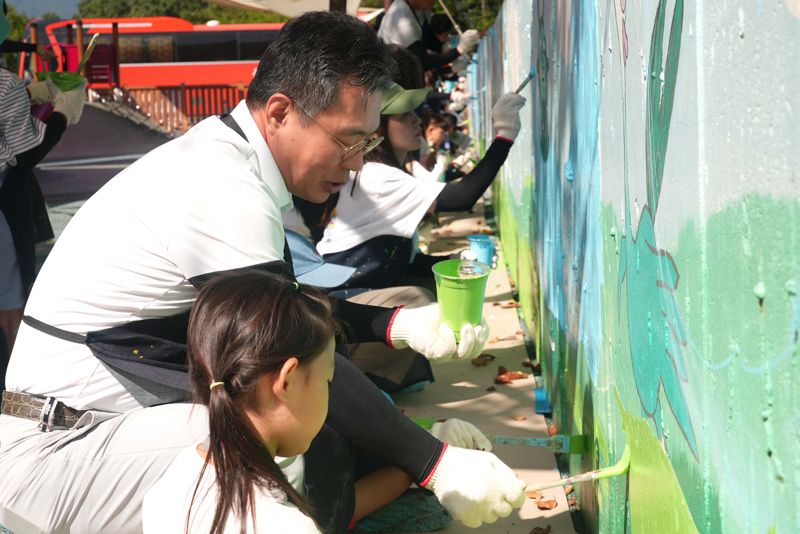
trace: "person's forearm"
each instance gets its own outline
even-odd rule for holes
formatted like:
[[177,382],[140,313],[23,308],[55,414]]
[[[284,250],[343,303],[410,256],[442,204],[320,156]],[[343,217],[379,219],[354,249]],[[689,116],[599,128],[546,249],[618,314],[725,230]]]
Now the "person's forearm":
[[332,298],[334,305],[334,313],[337,319],[346,325],[345,332],[348,343],[372,342],[377,341],[387,343],[387,336],[392,319],[397,309],[359,304],[342,299]]
[[414,53],[419,59],[423,69],[427,71],[450,63],[461,55],[457,48],[455,48],[439,54],[430,54],[423,44],[419,41],[417,41],[409,46],[408,50]]
[[380,458],[404,471],[417,483],[424,481],[437,465],[445,445],[401,413],[366,376],[362,371],[344,357],[337,355],[334,376],[330,389],[330,400],[327,424],[349,443],[370,455]]
[[32,53],[37,51],[37,45],[34,43],[28,43],[17,41],[6,40],[0,43],[0,53],[16,53],[23,52]]
[[62,113],[54,112],[45,120],[46,128],[44,138],[40,144],[16,156],[17,164],[20,168],[32,169],[39,164],[59,141],[67,125],[66,117]]
[[386,467],[373,472],[363,477],[355,482],[355,509],[352,522],[356,522],[386,505],[404,493],[413,482],[407,473],[395,467]]
[[485,155],[472,172],[463,177],[459,182],[452,182],[447,184],[437,198],[437,211],[442,212],[466,211],[472,208],[479,198],[491,184],[507,157],[513,142],[505,138],[497,137],[487,151]]

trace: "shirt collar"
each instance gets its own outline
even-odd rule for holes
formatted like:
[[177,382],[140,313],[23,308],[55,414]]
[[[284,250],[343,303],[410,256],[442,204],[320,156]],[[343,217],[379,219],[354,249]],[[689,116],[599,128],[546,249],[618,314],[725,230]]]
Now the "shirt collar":
[[262,181],[275,193],[281,212],[285,213],[293,207],[291,194],[286,187],[285,182],[266,142],[255,122],[245,100],[242,100],[234,109],[231,114],[246,136],[258,159]]

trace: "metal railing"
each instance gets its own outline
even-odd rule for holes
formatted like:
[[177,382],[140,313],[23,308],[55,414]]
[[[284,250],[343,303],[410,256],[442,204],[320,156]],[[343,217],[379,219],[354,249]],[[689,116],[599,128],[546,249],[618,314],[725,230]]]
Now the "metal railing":
[[211,86],[182,86],[173,87],[125,87],[106,90],[90,91],[90,101],[111,101],[120,103],[146,117],[152,126],[172,134],[188,131],[190,127],[209,116],[230,112],[247,94],[244,86],[215,85]]

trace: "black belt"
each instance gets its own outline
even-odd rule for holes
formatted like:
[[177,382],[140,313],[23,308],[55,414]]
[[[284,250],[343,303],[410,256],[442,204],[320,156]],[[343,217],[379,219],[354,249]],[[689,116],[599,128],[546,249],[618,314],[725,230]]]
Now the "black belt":
[[77,410],[69,407],[52,397],[44,397],[18,392],[3,391],[0,406],[0,413],[12,416],[38,421],[40,430],[44,432],[50,431],[54,427],[72,428],[80,418],[88,410]]

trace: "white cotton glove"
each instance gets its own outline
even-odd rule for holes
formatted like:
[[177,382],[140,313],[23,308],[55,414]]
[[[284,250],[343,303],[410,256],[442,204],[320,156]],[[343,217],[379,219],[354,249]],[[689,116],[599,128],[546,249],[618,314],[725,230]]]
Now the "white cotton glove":
[[431,490],[449,513],[468,527],[477,528],[483,523],[493,523],[500,517],[508,517],[513,509],[521,507],[525,500],[525,483],[516,477],[513,471],[490,452],[469,450],[448,445],[429,481],[423,486]]
[[27,88],[30,95],[31,104],[39,104],[52,101],[53,97],[51,93],[50,88],[46,81],[35,81],[28,84]]
[[465,153],[453,159],[451,163],[459,169],[462,173],[468,174],[474,169],[475,165],[474,161],[471,159],[471,155],[469,153]]
[[451,62],[450,67],[453,72],[461,76],[466,70],[469,63],[469,59],[464,55],[457,58]]
[[521,128],[521,122],[519,113],[525,103],[525,98],[514,93],[508,93],[501,96],[493,107],[492,112],[493,125],[498,135],[509,139],[513,141],[517,136]]
[[473,449],[485,451],[492,451],[492,445],[488,438],[476,427],[470,423],[459,419],[448,419],[443,422],[437,422],[433,424],[430,430],[431,435],[441,441],[446,442],[450,446],[468,449]]
[[474,29],[468,29],[462,33],[457,46],[458,52],[462,55],[470,53],[478,44],[480,40],[480,35],[478,31]]
[[435,168],[440,168],[441,172],[445,171],[449,165],[452,159],[449,153],[442,151],[438,151],[436,157]]
[[61,91],[51,80],[47,80],[48,86],[53,97],[52,101],[54,111],[61,113],[66,117],[67,125],[75,125],[80,119],[86,99],[85,81],[79,86],[72,90],[65,92]]
[[463,326],[460,332],[460,342],[456,344],[456,339],[452,330],[442,321],[438,304],[434,303],[416,308],[401,308],[396,314],[389,330],[389,338],[395,348],[403,348],[407,346],[420,353],[430,360],[445,360],[453,358],[473,358],[480,354],[489,336],[489,329],[484,320],[478,327],[468,324]]

